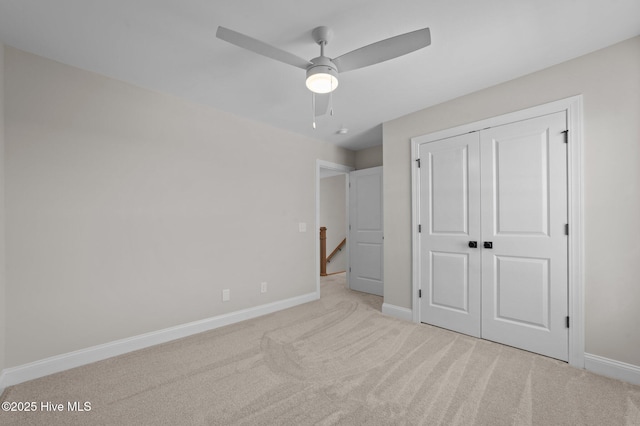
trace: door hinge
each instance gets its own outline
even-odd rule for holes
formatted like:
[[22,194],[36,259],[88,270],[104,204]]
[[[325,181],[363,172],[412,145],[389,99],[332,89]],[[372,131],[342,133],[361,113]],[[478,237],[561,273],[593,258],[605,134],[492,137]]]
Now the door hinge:
[[565,137],[565,141],[564,142],[568,144],[568,136],[569,130],[565,130],[560,133],[563,133]]
[[422,295],[421,290],[422,289],[419,289],[418,293],[418,297],[421,298],[421,293]]
[[418,227],[418,232],[421,233],[421,224],[419,224]]
[[417,162],[418,168],[422,167],[421,166],[421,160],[419,159],[414,160]]
[[349,267],[349,271],[351,274],[351,267]]
[[566,316],[566,328],[569,328],[570,326],[570,317],[568,316]]
[[567,235],[568,237],[569,233],[569,224],[565,224],[565,235]]
[[349,230],[351,230],[351,224],[349,224]]

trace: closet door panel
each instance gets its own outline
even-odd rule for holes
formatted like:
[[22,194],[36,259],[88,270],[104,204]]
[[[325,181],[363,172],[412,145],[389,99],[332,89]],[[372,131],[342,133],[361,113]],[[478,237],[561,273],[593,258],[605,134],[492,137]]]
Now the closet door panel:
[[568,360],[568,331],[565,320],[567,313],[567,237],[564,232],[567,221],[566,148],[563,132],[566,128],[565,112],[561,112],[480,131],[482,182],[482,241],[491,243],[491,248],[482,249],[482,337],[563,360]]
[[420,311],[421,321],[478,337],[480,336],[480,274],[480,249],[469,247],[469,241],[477,241],[480,235],[479,196],[480,191],[479,154],[479,137],[477,133],[458,136],[422,145],[420,149],[421,166],[420,181],[420,260],[422,297],[420,301]]

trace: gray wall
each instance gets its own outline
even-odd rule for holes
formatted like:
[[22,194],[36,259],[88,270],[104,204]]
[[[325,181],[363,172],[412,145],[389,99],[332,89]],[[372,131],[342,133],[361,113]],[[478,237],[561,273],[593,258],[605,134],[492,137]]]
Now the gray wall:
[[375,167],[383,165],[383,149],[382,145],[378,145],[360,150],[355,152],[355,167],[357,170]]
[[[316,292],[315,176],[316,158],[349,166],[354,164],[353,152],[169,96],[136,87],[8,47],[5,51],[6,235],[6,368],[148,332]],[[231,301],[221,302],[222,289],[231,289]],[[260,294],[260,282],[268,281],[268,293]],[[297,223],[306,222],[308,231],[300,234]]]
[[640,36],[558,65],[385,123],[383,129],[385,224],[385,303],[411,309],[411,219],[410,138],[580,94],[584,95],[585,213],[585,280],[586,352],[592,354],[640,366],[640,261]]
[[[345,175],[338,175],[321,179],[320,184],[320,226],[327,226],[327,233],[326,248],[328,256],[346,236],[346,225],[347,221],[346,212],[346,179]],[[327,273],[341,272],[346,270],[346,245],[327,265]]]

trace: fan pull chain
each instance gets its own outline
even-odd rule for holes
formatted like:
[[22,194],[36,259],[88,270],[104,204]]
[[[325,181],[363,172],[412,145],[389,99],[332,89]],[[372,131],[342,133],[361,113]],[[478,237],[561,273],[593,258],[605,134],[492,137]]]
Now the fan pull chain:
[[316,111],[315,97],[315,93],[313,91],[312,94],[312,125],[313,129],[316,129],[315,113]]
[[329,104],[330,116],[332,116],[334,115],[333,106],[333,89],[334,91],[333,84],[333,80],[331,80],[331,90],[329,94]]

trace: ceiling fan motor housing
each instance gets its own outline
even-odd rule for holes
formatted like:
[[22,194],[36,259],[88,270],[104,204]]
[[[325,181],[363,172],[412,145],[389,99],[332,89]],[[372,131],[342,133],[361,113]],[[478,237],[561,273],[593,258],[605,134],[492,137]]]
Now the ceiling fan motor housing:
[[306,84],[308,89],[316,93],[328,93],[334,90],[338,87],[337,68],[333,62],[328,58],[324,56],[320,56],[311,60],[312,64],[307,68],[306,75]]

